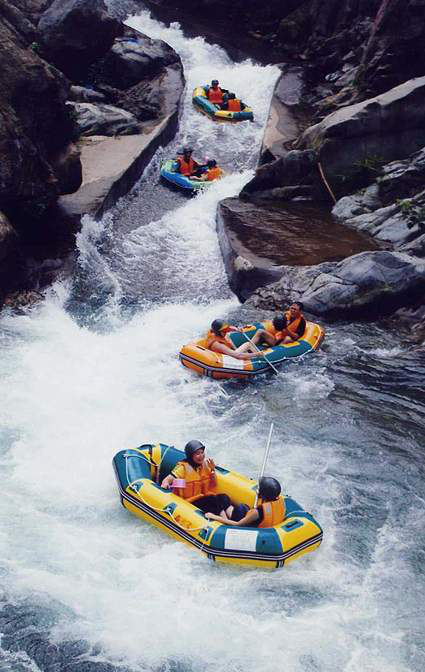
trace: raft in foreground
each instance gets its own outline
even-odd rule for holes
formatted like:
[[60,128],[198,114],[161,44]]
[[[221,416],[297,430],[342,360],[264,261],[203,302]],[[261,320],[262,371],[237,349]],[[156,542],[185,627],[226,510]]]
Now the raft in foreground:
[[246,121],[253,121],[254,117],[252,109],[249,107],[245,107],[244,111],[234,112],[220,109],[219,106],[209,101],[207,97],[207,93],[204,87],[199,86],[194,89],[192,97],[192,101],[195,107],[203,113],[213,119],[235,122]]
[[[201,338],[182,347],[179,354],[180,361],[184,366],[193,370],[200,374],[216,379],[241,378],[245,379],[261,373],[265,373],[272,370],[263,356],[248,360],[240,360],[228,355],[220,354],[206,348],[206,338]],[[267,346],[263,348],[259,346],[264,352],[267,358],[275,367],[287,360],[301,357],[313,351],[318,349],[324,337],[324,331],[317,323],[307,322],[304,334],[298,341],[272,347]],[[243,331],[250,339],[260,329],[272,330],[272,322],[268,321],[262,323],[256,323],[244,327]],[[228,337],[236,348],[247,341],[242,332],[229,332]]]
[[[203,512],[194,505],[158,485],[185,456],[183,452],[164,444],[145,444],[137,448],[120,451],[114,458],[113,463],[123,506],[136,515],[162,529],[176,539],[183,541],[202,552],[210,559],[219,563],[249,565],[267,568],[281,567],[317,548],[322,541],[323,531],[312,515],[303,510],[299,504],[287,495],[283,497],[287,513],[283,522],[271,528],[239,527],[230,526],[205,518]],[[244,503],[250,507],[254,505],[258,482],[216,465],[217,484],[215,490],[228,495],[234,505]]]

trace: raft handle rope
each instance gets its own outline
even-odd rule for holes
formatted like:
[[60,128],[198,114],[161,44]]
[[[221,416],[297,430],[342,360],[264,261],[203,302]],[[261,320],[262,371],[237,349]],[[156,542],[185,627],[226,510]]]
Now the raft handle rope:
[[[165,513],[171,517],[177,526],[186,531],[199,531],[208,528],[210,521],[201,527],[197,528],[192,527],[188,528],[184,527],[180,522],[176,520],[172,512],[165,511],[164,508],[157,508],[153,506],[149,503],[141,496],[140,491],[138,491],[134,488],[134,484],[146,480],[143,478],[138,478],[131,482],[129,481],[128,470],[128,463],[127,458],[132,457],[137,457],[145,460],[151,465],[153,464],[147,457],[141,454],[139,455],[131,455],[125,454],[126,472],[128,487],[132,489],[137,495],[144,504],[153,510],[160,512],[164,514]],[[163,456],[159,465],[152,465],[155,466],[159,466],[162,462],[167,451],[165,451]]]

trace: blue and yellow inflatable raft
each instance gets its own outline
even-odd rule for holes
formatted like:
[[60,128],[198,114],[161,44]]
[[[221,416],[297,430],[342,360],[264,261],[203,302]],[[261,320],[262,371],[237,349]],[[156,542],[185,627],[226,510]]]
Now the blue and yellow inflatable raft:
[[[124,507],[139,517],[155,525],[173,537],[190,545],[215,562],[272,568],[281,567],[318,548],[322,540],[323,532],[317,521],[290,497],[284,496],[286,514],[283,522],[271,528],[235,527],[208,520],[200,509],[166,489],[162,489],[159,484],[171,471],[179,461],[185,459],[185,454],[174,447],[160,444],[143,444],[138,448],[120,451],[113,460],[121,501]],[[216,490],[229,496],[234,504],[246,503],[250,508],[254,505],[258,483],[254,480],[224,468],[216,466],[217,483]]]
[[184,190],[195,192],[203,189],[213,182],[203,182],[191,179],[190,178],[179,173],[177,169],[178,165],[176,161],[172,160],[166,160],[161,164],[160,171],[160,177],[172,184]]
[[244,111],[234,112],[226,110],[221,110],[219,106],[209,101],[207,97],[207,88],[200,86],[194,89],[192,96],[192,102],[196,108],[206,115],[216,120],[222,120],[234,122],[245,121],[253,121],[254,117],[252,109],[249,107],[245,107]]
[[[258,374],[269,372],[271,368],[264,357],[260,357],[248,360],[240,360],[228,355],[216,353],[206,348],[206,338],[201,338],[182,347],[179,354],[180,361],[184,366],[193,370],[202,375],[208,376],[215,379],[242,378],[246,379]],[[266,357],[275,367],[288,360],[301,357],[318,349],[324,337],[324,331],[317,323],[307,322],[305,333],[298,341],[272,347],[260,347],[264,352]],[[272,324],[269,320],[262,323],[258,322],[244,327],[242,331],[250,338],[260,329],[272,330]],[[237,347],[246,342],[243,332],[231,332],[226,336]]]

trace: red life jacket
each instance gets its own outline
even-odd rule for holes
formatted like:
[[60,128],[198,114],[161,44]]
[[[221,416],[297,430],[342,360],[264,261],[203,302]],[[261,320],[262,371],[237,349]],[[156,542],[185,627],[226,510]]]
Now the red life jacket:
[[220,87],[214,88],[210,87],[208,90],[208,97],[209,101],[215,104],[221,104],[223,101],[223,93]]
[[224,330],[221,330],[226,332],[223,336],[215,334],[211,329],[207,335],[207,340],[206,348],[211,350],[212,345],[217,342],[217,343],[221,343],[225,345],[231,349],[235,349],[232,342],[226,339],[224,335],[228,332]]
[[185,176],[190,176],[193,172],[195,169],[195,163],[193,159],[191,157],[187,162],[183,157],[179,157],[178,156],[177,161],[179,165],[179,173]]
[[240,112],[241,110],[241,101],[238,99],[229,99],[228,102],[228,110],[234,112]]
[[208,169],[207,176],[207,181],[212,181],[218,179],[222,176],[222,171],[218,166],[213,168]]

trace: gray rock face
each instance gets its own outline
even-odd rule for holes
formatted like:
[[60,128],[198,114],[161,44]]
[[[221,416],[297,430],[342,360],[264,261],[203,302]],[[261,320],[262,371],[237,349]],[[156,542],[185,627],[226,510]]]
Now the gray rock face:
[[6,258],[11,256],[15,252],[17,247],[18,237],[16,232],[6,216],[0,210],[0,262],[3,263]]
[[127,28],[124,36],[116,39],[112,47],[103,60],[101,67],[103,81],[119,89],[128,89],[144,79],[150,79],[157,75],[161,69],[179,60],[175,51],[167,44],[161,40],[154,40],[142,34]]
[[288,153],[287,144],[296,138],[299,132],[296,117],[296,111],[301,99],[301,95],[303,88],[302,69],[298,67],[287,67],[284,71],[276,84],[272,99],[263,139],[260,163],[264,164],[282,157]]
[[249,299],[248,304],[267,309],[280,309],[289,302],[299,299],[304,302],[306,310],[317,315],[356,317],[373,312],[382,313],[413,302],[425,289],[425,261],[398,252],[376,251],[355,255],[338,263],[326,263],[308,267],[288,267],[280,280],[274,284],[259,290]]
[[93,89],[75,85],[70,87],[68,99],[73,102],[80,102],[99,103],[106,102],[105,96],[100,92]]
[[42,15],[38,24],[39,33],[45,50],[50,60],[71,79],[78,79],[86,75],[88,67],[97,59],[103,56],[112,45],[115,38],[123,31],[122,24],[108,14],[104,0],[55,0],[52,4]]
[[[314,150],[293,150],[276,160],[259,167],[253,179],[245,185],[240,194],[241,199],[248,198],[251,194],[289,187],[296,187],[301,190],[302,194],[311,198],[323,193],[323,187],[317,167],[317,156]],[[294,190],[289,190],[288,195],[291,199],[294,194]],[[281,198],[283,195],[280,191],[277,197]],[[297,190],[296,195],[300,194]]]
[[329,115],[319,123],[307,129],[303,134],[300,145],[305,148],[313,148],[318,152],[319,158],[327,174],[336,186],[341,181],[340,175],[344,176],[345,192],[348,179],[354,180],[361,178],[362,172],[372,164],[379,165],[392,160],[405,158],[425,145],[425,119],[423,113],[425,102],[425,77],[420,77],[408,81],[380,95],[357,104],[344,107]]
[[122,135],[129,135],[138,134],[140,130],[137,120],[131,113],[111,105],[86,103],[75,103],[69,102],[68,104],[74,111],[76,123],[82,136],[101,135],[107,136]]

